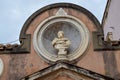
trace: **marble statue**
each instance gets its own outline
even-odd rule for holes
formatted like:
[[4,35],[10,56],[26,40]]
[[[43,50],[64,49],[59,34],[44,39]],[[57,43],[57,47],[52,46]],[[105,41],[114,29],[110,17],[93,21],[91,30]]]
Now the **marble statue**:
[[71,43],[70,40],[64,37],[64,32],[63,31],[59,31],[57,35],[58,35],[58,38],[55,38],[52,42],[53,47],[58,50],[58,57],[62,59],[63,58],[67,58],[67,53],[68,53],[67,49],[69,48]]

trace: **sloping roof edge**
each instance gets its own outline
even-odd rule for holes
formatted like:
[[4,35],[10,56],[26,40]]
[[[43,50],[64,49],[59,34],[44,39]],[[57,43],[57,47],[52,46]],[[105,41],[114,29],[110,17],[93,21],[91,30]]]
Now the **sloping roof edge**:
[[48,67],[36,72],[21,79],[22,80],[31,80],[31,77],[33,80],[33,77],[36,79],[43,76],[53,72],[62,68],[65,69],[66,69],[76,72],[76,73],[84,75],[92,78],[98,80],[115,80],[111,78],[100,74],[94,72],[80,67],[70,64],[63,62],[59,62],[57,63],[52,65]]
[[102,24],[102,28],[103,28],[106,21],[106,19],[108,15],[109,8],[110,6],[111,0],[108,0],[106,6],[103,16],[102,22],[101,26]]

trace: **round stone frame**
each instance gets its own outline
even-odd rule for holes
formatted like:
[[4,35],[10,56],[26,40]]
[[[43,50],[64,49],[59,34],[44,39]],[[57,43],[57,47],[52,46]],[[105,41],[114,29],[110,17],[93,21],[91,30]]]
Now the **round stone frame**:
[[44,31],[49,25],[54,23],[56,22],[63,21],[74,24],[79,31],[81,35],[80,34],[81,38],[81,42],[80,45],[77,50],[72,53],[73,54],[68,54],[68,60],[71,62],[77,59],[82,55],[84,55],[82,54],[86,52],[84,51],[86,51],[89,44],[89,36],[90,38],[89,33],[89,31],[83,22],[73,16],[68,15],[60,16],[56,15],[58,16],[53,16],[46,19],[38,25],[38,26],[34,33],[33,39],[33,43],[35,51],[44,59],[45,59],[45,61],[49,62],[53,62],[53,63],[57,61],[58,60],[56,55],[54,55],[50,53],[43,47],[42,41],[41,37],[42,39],[42,35]]
[[2,75],[4,68],[4,64],[2,59],[0,57],[0,77]]

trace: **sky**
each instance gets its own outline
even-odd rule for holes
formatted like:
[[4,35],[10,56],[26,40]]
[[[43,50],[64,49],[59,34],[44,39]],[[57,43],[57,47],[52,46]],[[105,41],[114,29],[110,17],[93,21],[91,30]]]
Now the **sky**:
[[76,4],[85,8],[95,15],[100,22],[101,22],[106,4],[107,0],[11,0],[13,1],[9,0],[1,0],[0,3],[0,11],[1,9],[0,14],[0,43],[4,44],[11,43],[19,43],[19,38],[20,32],[22,28],[23,25],[28,18],[35,12],[39,9],[47,5],[54,3],[58,3],[63,2],[72,3]]

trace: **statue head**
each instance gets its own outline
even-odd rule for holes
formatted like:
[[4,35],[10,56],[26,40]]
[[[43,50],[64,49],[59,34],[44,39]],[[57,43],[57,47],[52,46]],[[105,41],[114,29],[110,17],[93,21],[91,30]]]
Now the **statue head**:
[[64,36],[64,32],[63,31],[59,31],[58,34],[58,38],[63,38]]

